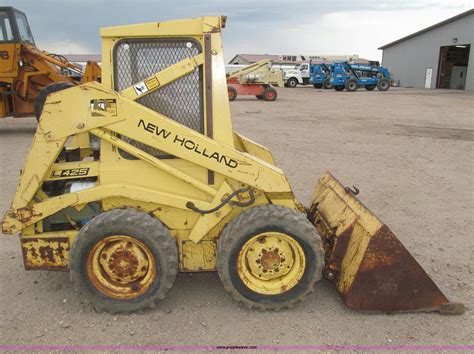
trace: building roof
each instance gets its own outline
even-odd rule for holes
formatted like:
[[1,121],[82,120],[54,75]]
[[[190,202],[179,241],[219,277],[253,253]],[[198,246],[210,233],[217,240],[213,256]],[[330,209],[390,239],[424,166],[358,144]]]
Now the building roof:
[[263,59],[268,59],[272,61],[279,61],[281,56],[277,55],[272,55],[266,54],[262,55],[258,54],[237,54],[228,62],[230,63],[236,59],[238,57],[240,57],[245,60],[251,62],[256,62]]
[[62,54],[68,61],[73,62],[85,62],[90,61],[101,62],[101,55],[99,54]]
[[474,9],[469,10],[455,16],[438,23],[426,28],[414,33],[402,38],[387,44],[378,48],[380,50],[382,50],[400,43],[432,30],[447,24],[455,21],[466,16],[474,14]]

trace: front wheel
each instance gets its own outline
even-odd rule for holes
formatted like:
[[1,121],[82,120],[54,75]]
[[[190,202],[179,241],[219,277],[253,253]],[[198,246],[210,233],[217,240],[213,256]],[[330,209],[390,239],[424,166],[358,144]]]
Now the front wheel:
[[319,89],[323,87],[323,85],[321,84],[313,84],[313,86],[315,89]]
[[230,86],[228,86],[228,93],[229,101],[235,101],[236,98],[238,94],[236,89],[234,87]]
[[332,86],[331,82],[329,78],[326,78],[323,83],[323,88],[326,89],[331,89],[332,87]]
[[297,87],[298,83],[298,82],[296,78],[291,78],[289,79],[288,79],[287,83],[288,87],[293,88]]
[[302,300],[305,296],[313,291],[315,283],[320,280],[324,262],[323,249],[321,240],[314,227],[303,214],[285,207],[272,205],[265,205],[251,208],[245,211],[227,225],[219,238],[217,250],[217,271],[226,291],[230,293],[234,299],[251,308],[257,308],[263,310],[273,310],[290,307]]
[[127,312],[132,312],[154,306],[157,301],[162,300],[172,287],[178,270],[178,252],[176,244],[168,229],[157,219],[145,213],[130,209],[116,209],[101,214],[94,218],[81,229],[73,243],[70,254],[70,278],[96,309],[112,313]]
[[357,81],[354,79],[349,79],[346,83],[345,87],[346,91],[351,92],[353,92],[357,90]]
[[379,91],[387,91],[390,87],[390,82],[386,79],[382,79],[378,82],[377,87]]
[[275,101],[277,98],[277,92],[274,88],[270,87],[268,87],[264,90],[263,97],[265,101]]

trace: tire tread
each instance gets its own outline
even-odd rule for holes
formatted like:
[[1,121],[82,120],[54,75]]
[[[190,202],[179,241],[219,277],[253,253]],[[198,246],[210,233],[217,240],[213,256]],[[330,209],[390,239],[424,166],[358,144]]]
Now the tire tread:
[[[176,244],[174,240],[166,227],[157,219],[148,214],[129,208],[125,209],[115,209],[103,213],[97,216],[83,227],[75,239],[71,248],[70,255],[70,279],[76,286],[76,290],[84,294],[89,302],[94,306],[96,310],[109,312],[114,314],[119,313],[128,313],[140,310],[154,307],[157,301],[164,299],[166,295],[171,289],[174,283],[178,269],[178,253]],[[163,268],[167,268],[161,272],[165,275],[161,280],[161,284],[157,292],[139,303],[131,303],[123,302],[119,305],[106,301],[97,302],[95,297],[87,291],[83,291],[83,281],[80,269],[80,252],[89,243],[88,235],[101,234],[105,232],[112,227],[125,221],[131,229],[139,229],[155,237],[166,257]]]
[[[322,278],[322,272],[324,264],[324,253],[321,239],[317,233],[315,228],[309,221],[304,214],[282,206],[272,205],[264,205],[251,208],[245,211],[238,216],[225,227],[217,243],[217,269],[222,283],[226,291],[238,302],[249,308],[255,308],[263,311],[268,310],[278,310],[291,307],[303,300],[308,294],[313,292],[315,284]],[[233,285],[227,267],[225,255],[228,255],[233,244],[236,240],[243,232],[258,229],[265,223],[275,221],[279,222],[290,223],[300,236],[304,237],[305,241],[309,243],[315,252],[316,265],[316,269],[306,292],[300,297],[292,299],[284,303],[280,303],[262,304],[251,301],[239,293]]]

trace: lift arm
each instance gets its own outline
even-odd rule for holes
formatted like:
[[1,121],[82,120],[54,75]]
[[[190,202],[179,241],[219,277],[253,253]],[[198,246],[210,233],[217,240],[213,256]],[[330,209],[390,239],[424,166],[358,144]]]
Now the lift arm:
[[235,78],[240,78],[267,65],[271,61],[268,59],[263,59],[261,60],[256,62],[246,67],[233,72],[229,74],[228,79]]

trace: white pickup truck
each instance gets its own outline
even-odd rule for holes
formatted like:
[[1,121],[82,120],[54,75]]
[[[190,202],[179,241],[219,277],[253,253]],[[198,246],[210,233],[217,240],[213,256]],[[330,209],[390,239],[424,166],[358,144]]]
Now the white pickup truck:
[[302,63],[298,69],[292,69],[284,71],[284,83],[285,87],[295,88],[298,84],[303,85],[308,85],[310,77],[310,67],[309,63]]

